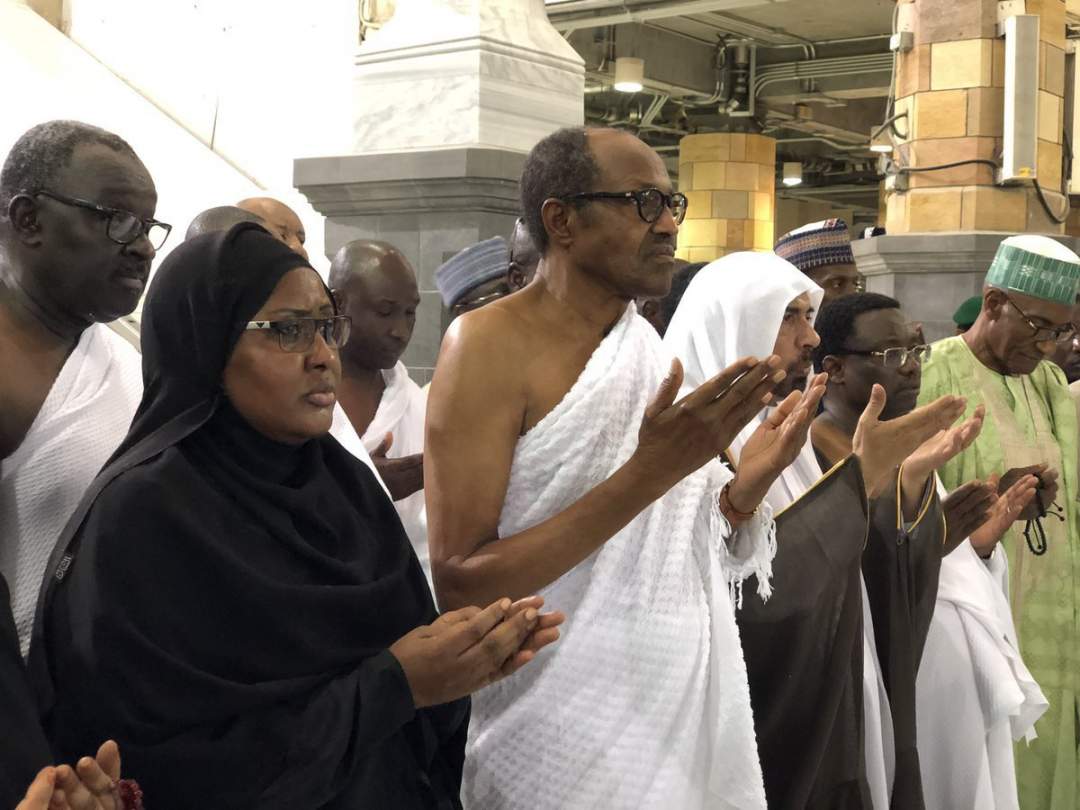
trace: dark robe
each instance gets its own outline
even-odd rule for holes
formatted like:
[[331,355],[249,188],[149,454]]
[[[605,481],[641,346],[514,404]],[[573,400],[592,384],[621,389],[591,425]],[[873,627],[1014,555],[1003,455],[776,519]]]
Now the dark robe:
[[917,743],[916,714],[916,678],[936,600],[945,531],[941,504],[932,480],[924,497],[919,518],[910,529],[905,529],[901,519],[898,526],[897,489],[893,487],[872,502],[870,533],[862,564],[883,680],[889,698],[895,737],[896,766],[892,799],[892,810],[921,810],[924,806]]
[[10,607],[10,596],[5,578],[0,574],[0,808],[13,808],[20,802],[31,782],[39,770],[50,764],[51,758],[49,747],[37,716],[36,706],[26,675],[13,616]]
[[862,678],[863,666],[863,609],[859,564],[867,534],[868,505],[858,460],[851,456],[776,518],[777,553],[773,563],[773,594],[767,602],[749,596],[736,615],[744,652],[769,810],[872,810],[865,764]]
[[119,742],[126,774],[139,781],[153,810],[234,809],[458,808],[469,701],[416,711],[403,670],[387,648],[408,631],[437,617],[430,590],[394,509],[370,470],[327,435],[296,446],[280,445],[255,431],[220,391],[223,369],[245,326],[287,272],[308,264],[257,227],[247,224],[185,242],[166,259],[150,287],[143,317],[144,397],[129,435],[92,485],[61,539],[42,592],[31,648],[31,670],[55,749],[69,760],[106,737]]

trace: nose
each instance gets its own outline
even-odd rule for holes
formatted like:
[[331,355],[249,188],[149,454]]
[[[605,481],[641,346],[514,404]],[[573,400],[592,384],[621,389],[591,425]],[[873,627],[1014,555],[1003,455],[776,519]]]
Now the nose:
[[657,234],[665,234],[673,236],[677,235],[679,230],[679,226],[670,207],[666,205],[662,207],[660,215],[653,224],[652,231]]
[[145,232],[124,247],[125,252],[133,254],[148,262],[153,260],[156,254],[156,250]]
[[336,350],[330,347],[324,337],[321,330],[316,330],[313,342],[306,355],[306,367],[310,369],[326,367],[333,361],[336,356]]
[[806,348],[812,349],[817,347],[820,343],[820,337],[809,322],[806,322],[806,332],[803,344]]

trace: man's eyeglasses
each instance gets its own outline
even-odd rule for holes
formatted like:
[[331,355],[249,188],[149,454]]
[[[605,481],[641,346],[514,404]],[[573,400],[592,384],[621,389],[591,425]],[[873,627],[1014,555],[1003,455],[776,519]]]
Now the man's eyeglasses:
[[313,345],[316,333],[320,334],[329,348],[336,349],[341,348],[348,340],[351,330],[351,318],[347,316],[334,316],[327,318],[297,318],[272,321],[268,320],[258,320],[249,322],[245,327],[245,331],[262,330],[268,331],[276,335],[281,349],[286,352],[299,353],[308,351]]
[[1052,341],[1056,343],[1063,344],[1070,342],[1076,335],[1075,327],[1070,323],[1053,327],[1039,326],[1032,321],[1007,294],[1006,299],[1033,331],[1033,336],[1036,342],[1045,342]]
[[653,224],[660,218],[665,208],[670,209],[676,224],[681,224],[687,214],[688,200],[684,194],[678,192],[667,194],[656,188],[647,188],[642,190],[622,192],[584,192],[568,196],[565,200],[634,200],[640,218],[647,223]]
[[106,219],[106,236],[115,243],[123,245],[131,244],[145,233],[155,251],[160,249],[171,232],[171,225],[152,219],[144,219],[129,211],[104,206],[82,199],[69,197],[47,190],[42,189],[35,192],[22,192],[31,196],[45,196],[66,205],[82,208],[96,212]]
[[931,345],[921,344],[913,347],[892,347],[887,349],[874,351],[845,350],[838,353],[845,355],[868,356],[878,359],[885,368],[898,369],[904,367],[909,359],[913,359],[918,365],[922,365],[931,356]]

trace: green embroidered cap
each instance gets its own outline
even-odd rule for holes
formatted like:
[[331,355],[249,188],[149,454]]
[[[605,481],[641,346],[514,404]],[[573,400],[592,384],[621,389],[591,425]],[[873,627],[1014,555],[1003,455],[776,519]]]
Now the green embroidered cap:
[[1001,243],[985,279],[986,285],[1029,295],[1038,298],[1072,306],[1075,302],[1080,282],[1080,258],[1075,253],[1051,238],[1037,235],[1020,235],[1007,238]]

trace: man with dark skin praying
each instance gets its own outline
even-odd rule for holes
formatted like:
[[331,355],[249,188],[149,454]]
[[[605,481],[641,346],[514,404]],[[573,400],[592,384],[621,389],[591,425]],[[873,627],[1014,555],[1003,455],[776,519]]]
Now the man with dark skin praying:
[[242,200],[236,204],[240,209],[256,215],[262,219],[269,231],[296,252],[306,259],[308,255],[305,247],[306,235],[304,227],[298,215],[283,202],[269,197],[253,197]]
[[774,251],[778,255],[793,264],[824,290],[823,305],[836,298],[856,292],[861,288],[862,282],[851,248],[849,231],[844,220],[834,218],[805,225],[784,235],[777,240]]
[[1080,452],[1076,411],[1063,370],[1049,360],[1058,344],[1073,339],[1073,309],[1080,284],[1080,256],[1050,237],[1028,234],[1006,238],[999,246],[985,278],[981,311],[972,327],[963,334],[936,342],[924,367],[919,401],[962,390],[970,407],[985,406],[987,427],[974,444],[938,472],[945,487],[952,490],[973,477],[982,479],[1011,467],[1038,473],[1042,480],[1034,498],[1022,514],[1024,521],[1011,527],[1001,542],[1009,561],[1011,607],[1024,660],[1049,701],[1049,709],[1039,722],[1037,739],[1016,749],[1017,783],[1021,807],[1056,808],[1074,805],[1080,760],[1076,729],[1080,693],[1075,676],[1080,669],[1080,618],[1076,585],[1080,570],[1075,548],[1080,525],[1076,500],[1080,491],[1076,464]]
[[492,589],[518,594],[544,588],[549,604],[574,616],[562,645],[540,659],[528,680],[487,689],[476,695],[464,790],[467,803],[484,809],[669,808],[695,810],[727,804],[764,810],[765,800],[744,666],[731,595],[753,574],[760,590],[769,591],[771,518],[757,507],[774,479],[800,449],[821,388],[805,398],[793,392],[756,431],[736,476],[715,459],[772,396],[768,392],[785,377],[778,357],[741,358],[704,381],[676,404],[683,367],[665,351],[652,327],[634,313],[634,299],[667,295],[673,273],[676,238],[686,205],[657,154],[629,132],[573,128],[558,131],[538,142],[527,158],[521,180],[522,210],[543,259],[531,285],[458,318],[445,336],[429,397],[425,473],[433,567],[439,599],[449,607],[483,598]]
[[[191,239],[205,233],[228,230],[233,226],[241,222],[253,222],[262,226],[270,232],[271,226],[260,216],[237,206],[226,205],[213,207],[200,212],[190,223],[185,234],[185,239]],[[278,232],[274,231],[273,235],[277,236]]]
[[350,338],[341,351],[342,375],[338,399],[353,429],[360,436],[386,485],[426,574],[430,575],[423,487],[423,451],[426,393],[410,378],[401,358],[411,339],[420,299],[415,272],[401,252],[386,242],[359,240],[344,245],[336,254],[331,265],[329,281],[341,312],[352,319]]
[[[128,144],[112,133],[77,121],[51,121],[31,128],[16,141],[0,169],[0,392],[0,612],[0,712],[4,725],[0,738],[0,806],[13,807],[35,775],[52,758],[41,731],[20,655],[27,652],[35,605],[46,562],[63,527],[94,475],[120,442],[138,405],[142,384],[139,354],[103,324],[131,312],[139,300],[155,253],[169,229],[153,220],[157,199],[151,176]],[[83,792],[71,767],[48,771],[34,784],[32,800],[58,788],[81,800]],[[86,778],[89,761],[77,774]]]

